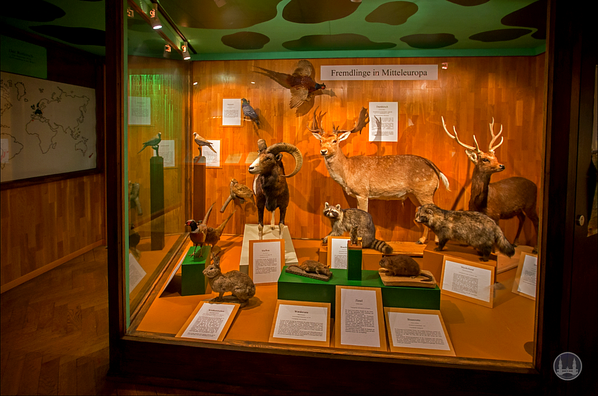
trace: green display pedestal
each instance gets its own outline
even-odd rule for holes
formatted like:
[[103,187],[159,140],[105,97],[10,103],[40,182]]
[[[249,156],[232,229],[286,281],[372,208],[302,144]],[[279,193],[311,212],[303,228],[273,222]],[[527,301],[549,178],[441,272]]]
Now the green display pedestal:
[[151,229],[151,250],[163,250],[165,245],[164,226],[164,167],[163,158],[159,156],[153,156],[150,160],[150,195]]
[[355,281],[355,280],[359,281],[362,280],[362,251],[361,246],[355,247],[348,246],[347,269],[347,276],[348,280]]
[[431,309],[436,310],[440,309],[441,292],[437,285],[435,288],[397,287],[384,286],[377,271],[362,270],[362,280],[349,280],[347,276],[348,271],[341,269],[331,269],[333,275],[330,281],[326,282],[288,273],[283,269],[278,281],[278,299],[298,301],[326,302],[331,303],[333,312],[335,305],[335,291],[337,285],[346,286],[371,287],[381,288],[384,307],[389,307],[423,309]]
[[[201,248],[203,254],[201,259],[196,259],[193,255],[193,247],[190,248],[186,254],[181,267],[181,296],[193,295],[206,294],[207,284],[208,283],[203,271],[211,263],[210,256],[211,250],[210,246],[205,246]],[[200,249],[195,250],[199,253]]]

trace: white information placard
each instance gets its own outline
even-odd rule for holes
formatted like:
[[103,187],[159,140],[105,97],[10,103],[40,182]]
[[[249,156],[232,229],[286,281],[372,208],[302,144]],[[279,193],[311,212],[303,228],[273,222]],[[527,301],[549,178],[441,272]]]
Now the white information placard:
[[428,64],[426,65],[322,65],[320,68],[320,79],[324,81],[345,80],[438,80],[438,64]]
[[176,167],[175,158],[175,140],[162,140],[159,145],[159,155],[163,158],[164,168],[171,167]]
[[537,273],[537,263],[538,259],[536,255],[521,253],[520,260],[513,287],[513,292],[535,300],[536,295]]
[[336,347],[354,347],[364,349],[386,350],[386,341],[382,307],[382,298],[381,289],[377,288],[345,287],[341,286],[337,286],[336,297],[336,310],[335,314],[336,326],[335,338],[336,342]]
[[234,317],[239,308],[240,304],[226,303],[211,303],[202,301],[188,320],[176,336],[197,339],[218,341],[222,341],[231,324]]
[[455,356],[455,354],[439,310],[425,310],[397,308],[385,307],[387,327],[390,334],[390,348],[392,352],[400,352],[434,354],[448,356]]
[[270,342],[274,342],[289,343],[301,345],[312,345],[329,346],[330,307],[330,303],[314,303],[310,302],[278,300],[276,310],[273,326],[271,333]]
[[241,99],[223,99],[222,116],[222,126],[241,126],[242,120],[242,108]]
[[350,238],[342,237],[332,237],[328,236],[328,260],[330,268],[337,269],[348,269],[348,252],[347,248]]
[[136,97],[130,96],[128,106],[128,125],[151,125],[151,97]]
[[488,265],[473,262],[445,256],[444,259],[441,284],[442,293],[448,294],[487,306],[492,308],[494,289],[493,290],[495,268]]
[[221,165],[220,159],[221,155],[220,145],[221,141],[219,140],[207,140],[212,143],[211,147],[215,150],[213,151],[208,148],[203,148],[202,153],[206,160],[206,167],[220,167]]
[[392,142],[398,142],[398,102],[369,102],[369,115],[370,119],[369,128],[369,141]]
[[250,247],[249,274],[255,284],[269,283],[273,283],[277,282],[280,276],[285,257],[284,248],[284,240],[279,239],[277,240],[258,240],[250,241]]

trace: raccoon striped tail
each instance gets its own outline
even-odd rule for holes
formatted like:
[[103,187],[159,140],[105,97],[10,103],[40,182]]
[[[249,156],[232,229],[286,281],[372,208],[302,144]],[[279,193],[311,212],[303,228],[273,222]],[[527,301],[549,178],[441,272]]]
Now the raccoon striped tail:
[[496,246],[500,252],[504,254],[510,258],[511,257],[515,254],[515,249],[513,245],[508,241],[502,232],[500,232],[496,239]]
[[383,253],[384,254],[390,254],[393,252],[393,248],[385,242],[377,239],[375,239],[369,247],[370,248],[377,250]]

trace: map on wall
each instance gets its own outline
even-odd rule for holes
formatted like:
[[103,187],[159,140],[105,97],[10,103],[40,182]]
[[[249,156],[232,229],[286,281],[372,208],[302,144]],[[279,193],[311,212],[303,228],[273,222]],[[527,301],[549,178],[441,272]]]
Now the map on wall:
[[2,72],[0,76],[1,99],[0,108],[1,121],[0,152],[1,181],[5,182],[96,168],[96,112],[95,89],[60,83]]

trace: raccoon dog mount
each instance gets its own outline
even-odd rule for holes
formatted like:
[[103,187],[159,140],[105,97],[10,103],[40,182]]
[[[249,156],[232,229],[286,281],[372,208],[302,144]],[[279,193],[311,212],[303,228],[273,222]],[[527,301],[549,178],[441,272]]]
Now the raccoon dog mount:
[[329,267],[322,263],[314,260],[307,260],[302,263],[298,265],[294,264],[286,267],[285,272],[297,275],[319,280],[328,281],[332,278],[332,274]]
[[326,201],[323,215],[329,219],[332,226],[332,230],[327,236],[323,238],[323,243],[326,244],[329,236],[341,236],[346,232],[351,232],[353,228],[357,227],[357,237],[362,239],[362,248],[369,248],[377,250],[385,254],[392,254],[393,248],[385,242],[375,238],[376,229],[370,214],[363,210],[355,208],[342,209],[340,205],[330,206]]
[[480,261],[487,261],[495,246],[502,253],[510,258],[515,254],[515,247],[508,241],[499,227],[491,218],[484,214],[472,211],[458,211],[444,210],[432,204],[428,204],[420,207],[416,213],[415,221],[423,224],[429,227],[435,233],[439,240],[436,251],[442,251],[446,243],[450,240],[467,244],[478,250],[481,255]]

